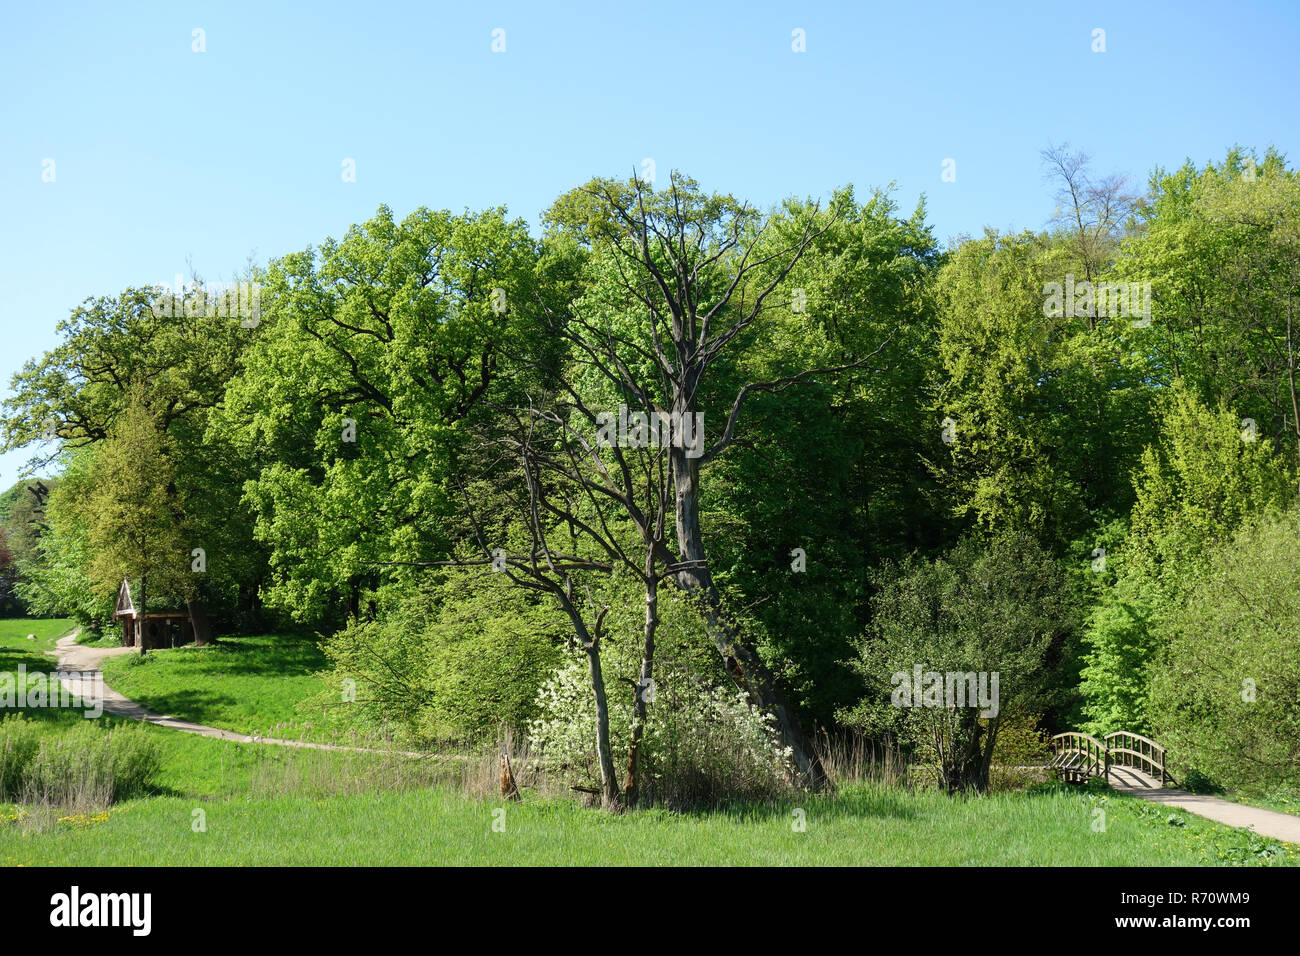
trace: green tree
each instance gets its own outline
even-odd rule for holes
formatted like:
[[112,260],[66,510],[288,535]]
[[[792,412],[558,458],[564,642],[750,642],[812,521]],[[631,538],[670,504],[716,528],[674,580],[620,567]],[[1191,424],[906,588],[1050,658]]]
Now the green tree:
[[[185,596],[197,637],[202,641],[208,632],[208,605],[215,602],[223,614],[231,615],[241,594],[246,600],[255,589],[266,557],[251,536],[252,524],[239,504],[251,457],[208,435],[208,427],[255,329],[246,328],[239,314],[241,295],[251,308],[257,275],[250,271],[243,292],[232,298],[195,280],[179,305],[157,288],[130,288],[116,296],[88,299],[57,327],[61,343],[44,355],[28,362],[14,378],[12,395],[4,402],[3,435],[6,450],[40,444],[33,464],[88,452],[109,439],[126,409],[138,399],[151,408],[168,454],[169,503],[176,510],[175,523],[188,529],[190,549],[203,548],[208,558],[208,571],[193,580]],[[39,561],[73,554],[82,543],[49,541],[40,558],[23,562],[30,575],[57,587],[46,596],[67,590],[69,566],[41,570]],[[83,532],[65,522],[58,532],[81,537]],[[109,594],[98,594],[95,604],[108,600]]]
[[[737,686],[774,715],[801,774],[817,777],[816,757],[784,690],[767,665],[754,638],[728,610],[706,544],[704,521],[708,467],[736,443],[747,401],[763,393],[778,393],[814,378],[866,367],[880,343],[864,354],[858,346],[872,335],[844,336],[829,364],[786,366],[764,380],[751,365],[756,343],[780,334],[783,317],[797,311],[782,306],[799,298],[789,273],[844,211],[839,198],[829,212],[810,205],[789,217],[768,216],[730,196],[705,192],[690,178],[675,171],[666,187],[658,190],[634,177],[628,182],[598,179],[561,197],[546,214],[555,241],[583,246],[589,279],[580,297],[562,309],[548,311],[553,332],[568,345],[590,381],[603,380],[603,388],[632,409],[694,423],[713,422],[710,438],[668,447],[675,515],[670,559],[663,562],[677,585],[701,601],[715,646]],[[820,324],[826,317],[799,318],[808,337],[830,340],[834,331]]]
[[[498,209],[463,215],[419,209],[399,222],[385,206],[370,221],[350,228],[343,239],[275,259],[262,279],[262,320],[213,431],[253,463],[253,476],[244,489],[255,536],[270,551],[265,591],[268,603],[299,620],[334,624],[363,613],[384,583],[413,580],[420,564],[445,558],[452,552],[457,494],[452,481],[467,419],[488,402],[522,397],[539,375],[524,366],[505,367],[505,355],[529,351],[511,344],[527,338],[537,253],[524,223]],[[545,346],[531,351],[544,358]]]
[[[878,189],[861,203],[845,188],[832,199],[841,214],[817,237],[787,276],[790,295],[772,308],[749,344],[743,362],[718,368],[719,379],[738,391],[750,377],[770,381],[796,368],[819,368],[844,361],[845,354],[877,352],[870,364],[832,377],[812,377],[782,392],[757,392],[748,399],[733,447],[711,465],[705,513],[715,577],[732,607],[750,607],[759,649],[767,665],[790,692],[802,719],[814,726],[831,726],[837,709],[855,701],[862,691],[854,675],[842,666],[852,636],[867,624],[868,570],[883,559],[940,547],[949,531],[948,507],[923,461],[943,447],[926,408],[925,386],[933,365],[933,319],[929,289],[939,256],[921,204],[903,217],[888,192]],[[765,249],[787,241],[811,211],[811,203],[790,201],[773,216]]]
[[1295,374],[1300,344],[1300,178],[1273,149],[1261,161],[1239,149],[1231,149],[1223,162],[1198,169],[1189,162],[1175,171],[1156,169],[1151,178],[1148,200],[1142,211],[1143,229],[1123,248],[1117,268],[1151,282],[1155,301],[1154,322],[1143,340],[1152,382],[1168,384],[1178,377],[1211,407],[1221,401],[1255,423],[1261,436],[1270,437],[1294,467],[1300,454],[1300,385]]
[[1088,699],[1086,710],[1092,730],[1149,730],[1147,703],[1151,664],[1170,640],[1166,622],[1204,572],[1212,555],[1249,520],[1284,505],[1289,497],[1290,471],[1276,453],[1271,439],[1249,440],[1237,414],[1220,405],[1216,411],[1204,406],[1180,380],[1164,394],[1161,409],[1162,428],[1159,442],[1146,449],[1132,477],[1136,496],[1128,534],[1118,554],[1112,555],[1118,577],[1113,587],[1106,590],[1094,613],[1085,642],[1088,649],[1081,688]]
[[88,575],[91,558],[82,504],[95,489],[88,473],[94,457],[91,447],[64,453],[62,474],[42,508],[44,530],[20,565],[17,590],[29,613],[45,616],[70,616],[84,626],[99,628],[109,619],[117,592],[116,584],[110,591],[98,587]]
[[[1025,532],[1006,532],[990,538],[967,536],[948,555],[931,560],[915,558],[882,571],[879,590],[872,599],[872,623],[859,641],[851,665],[863,679],[868,692],[858,706],[843,713],[844,722],[874,735],[895,734],[918,756],[929,756],[937,766],[941,784],[950,792],[988,789],[990,765],[1002,721],[1006,716],[1035,717],[1053,702],[1060,689],[1054,677],[1077,635],[1078,610],[1071,588],[1051,554]],[[975,700],[976,687],[956,681],[950,676],[970,674],[986,696]],[[922,700],[912,691],[918,672],[923,680]],[[960,685],[963,699],[954,694]]]
[[1213,556],[1206,573],[1191,587],[1187,601],[1173,608],[1170,619],[1171,641],[1153,668],[1150,706],[1152,727],[1181,768],[1196,769],[1228,787],[1253,791],[1300,786],[1300,647],[1300,561],[1300,517],[1293,511],[1251,522]]
[[964,242],[952,253],[937,283],[939,375],[933,385],[931,429],[944,431],[946,443],[931,465],[947,492],[954,514],[986,528],[1028,528],[1062,552],[1098,526],[1126,513],[1133,498],[1127,477],[1150,433],[1149,396],[1131,318],[1101,321],[1082,307],[1056,308],[1051,293],[1071,280],[1071,246],[1028,232],[1017,235],[991,234]]
[[178,527],[173,476],[171,471],[168,442],[158,415],[145,403],[143,389],[137,390],[97,451],[89,470],[91,490],[81,505],[90,556],[88,577],[103,592],[111,592],[124,580],[140,582],[135,602],[140,621],[145,621],[150,596],[173,596],[185,593],[188,552],[182,528]]

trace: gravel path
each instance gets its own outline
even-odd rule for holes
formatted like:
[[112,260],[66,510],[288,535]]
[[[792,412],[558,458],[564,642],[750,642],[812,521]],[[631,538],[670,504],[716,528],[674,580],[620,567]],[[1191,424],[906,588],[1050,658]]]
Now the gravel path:
[[403,751],[391,751],[315,743],[305,741],[246,735],[153,712],[109,687],[102,679],[100,664],[107,657],[138,653],[137,649],[129,647],[92,647],[76,644],[79,630],[57,641],[55,655],[60,671],[77,672],[88,676],[62,678],[61,683],[72,693],[83,697],[94,692],[95,675],[100,675],[99,685],[103,692],[103,712],[184,732],[241,743],[256,743],[321,750],[389,754],[417,757],[429,757],[434,755]]
[[1110,783],[1117,790],[1152,802],[1179,808],[1191,813],[1231,826],[1245,829],[1289,843],[1300,845],[1300,816],[1244,805],[1219,798],[1171,788],[1160,788],[1155,780],[1139,771],[1125,767],[1112,767]]

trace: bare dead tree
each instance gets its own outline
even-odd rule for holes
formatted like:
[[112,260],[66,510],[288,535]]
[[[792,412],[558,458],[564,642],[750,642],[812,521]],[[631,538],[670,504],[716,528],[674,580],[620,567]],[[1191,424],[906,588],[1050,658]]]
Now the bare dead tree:
[[[1126,178],[1116,174],[1096,178],[1090,168],[1090,156],[1081,150],[1072,151],[1068,143],[1050,145],[1041,152],[1047,180],[1056,184],[1055,200],[1058,206],[1052,220],[1067,233],[1074,251],[1083,267],[1087,281],[1092,282],[1103,270],[1136,206],[1137,198],[1130,192]],[[1088,317],[1090,331],[1095,328],[1095,318]]]

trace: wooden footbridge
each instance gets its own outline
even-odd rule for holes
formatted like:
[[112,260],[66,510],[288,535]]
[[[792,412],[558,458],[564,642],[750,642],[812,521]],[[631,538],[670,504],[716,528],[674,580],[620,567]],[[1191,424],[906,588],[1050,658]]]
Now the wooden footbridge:
[[1176,789],[1167,769],[1165,747],[1133,732],[1119,731],[1108,734],[1102,739],[1078,732],[1060,733],[1051,739],[1052,756],[1049,766],[1065,780],[1085,781],[1093,777],[1103,777],[1117,790],[1162,806],[1178,808],[1221,823],[1284,842],[1300,844],[1300,817],[1248,806],[1215,797]]
[[1071,731],[1054,736],[1051,741],[1052,757],[1048,765],[1062,779],[1073,782],[1084,782],[1093,777],[1102,777],[1115,786],[1127,789],[1162,789],[1172,781],[1166,768],[1166,752],[1163,746],[1141,735],[1127,731],[1115,731],[1100,739],[1084,733]]

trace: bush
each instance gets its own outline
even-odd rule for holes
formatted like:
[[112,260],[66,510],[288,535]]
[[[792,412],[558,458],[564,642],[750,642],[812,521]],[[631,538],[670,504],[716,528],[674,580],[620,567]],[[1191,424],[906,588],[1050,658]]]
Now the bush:
[[161,766],[160,750],[143,725],[115,729],[106,734],[111,757],[113,792],[112,797],[114,802],[145,794],[154,788]]
[[40,740],[39,749],[24,769],[20,791],[22,802],[79,809],[101,808],[118,801],[146,793],[153,785],[161,765],[157,745],[147,737],[144,725],[103,731],[87,722],[64,734]]
[[1001,720],[993,752],[993,763],[990,769],[990,790],[997,791],[1023,788],[1044,778],[1046,771],[1041,769],[1047,765],[1051,757],[1050,740],[1047,734],[1040,726],[1040,718],[1033,716],[1023,717],[1006,713]]
[[1222,792],[1222,788],[1209,777],[1198,769],[1191,769],[1184,774],[1179,782],[1181,788],[1190,792],[1198,794],[1209,794]]
[[61,806],[80,810],[105,806],[112,802],[112,761],[107,746],[107,736],[86,723],[63,735],[44,739],[35,758],[30,764],[24,777],[22,799],[26,803]]
[[337,690],[347,678],[356,682],[356,704],[349,707],[366,729],[393,728],[414,747],[441,741],[494,739],[500,724],[522,729],[536,713],[534,700],[538,686],[560,659],[559,644],[565,629],[557,627],[558,616],[502,580],[504,576],[450,571],[441,580],[428,582],[387,602],[379,622],[356,622],[329,640],[323,649],[332,662],[331,691],[321,702],[334,706],[340,698]]
[[[711,658],[702,650],[703,638],[682,601],[665,595],[661,600],[661,623],[655,675],[655,699],[649,706],[640,755],[639,803],[644,806],[662,805],[677,809],[717,804],[731,800],[765,799],[789,791],[793,777],[790,749],[783,747],[773,719],[750,704],[744,695],[717,680],[717,672],[700,663]],[[543,685],[537,696],[538,717],[528,726],[535,768],[571,786],[599,790],[600,775],[595,743],[596,719],[585,655],[575,650]],[[637,633],[634,622],[637,601],[630,599],[610,615],[602,659],[608,697],[611,745],[618,770],[626,759],[633,730],[635,679],[639,672],[639,642],[618,636]]]
[[38,725],[20,716],[14,715],[5,718],[0,724],[0,800],[15,801],[21,798],[24,778],[28,767],[40,748],[40,731]]

